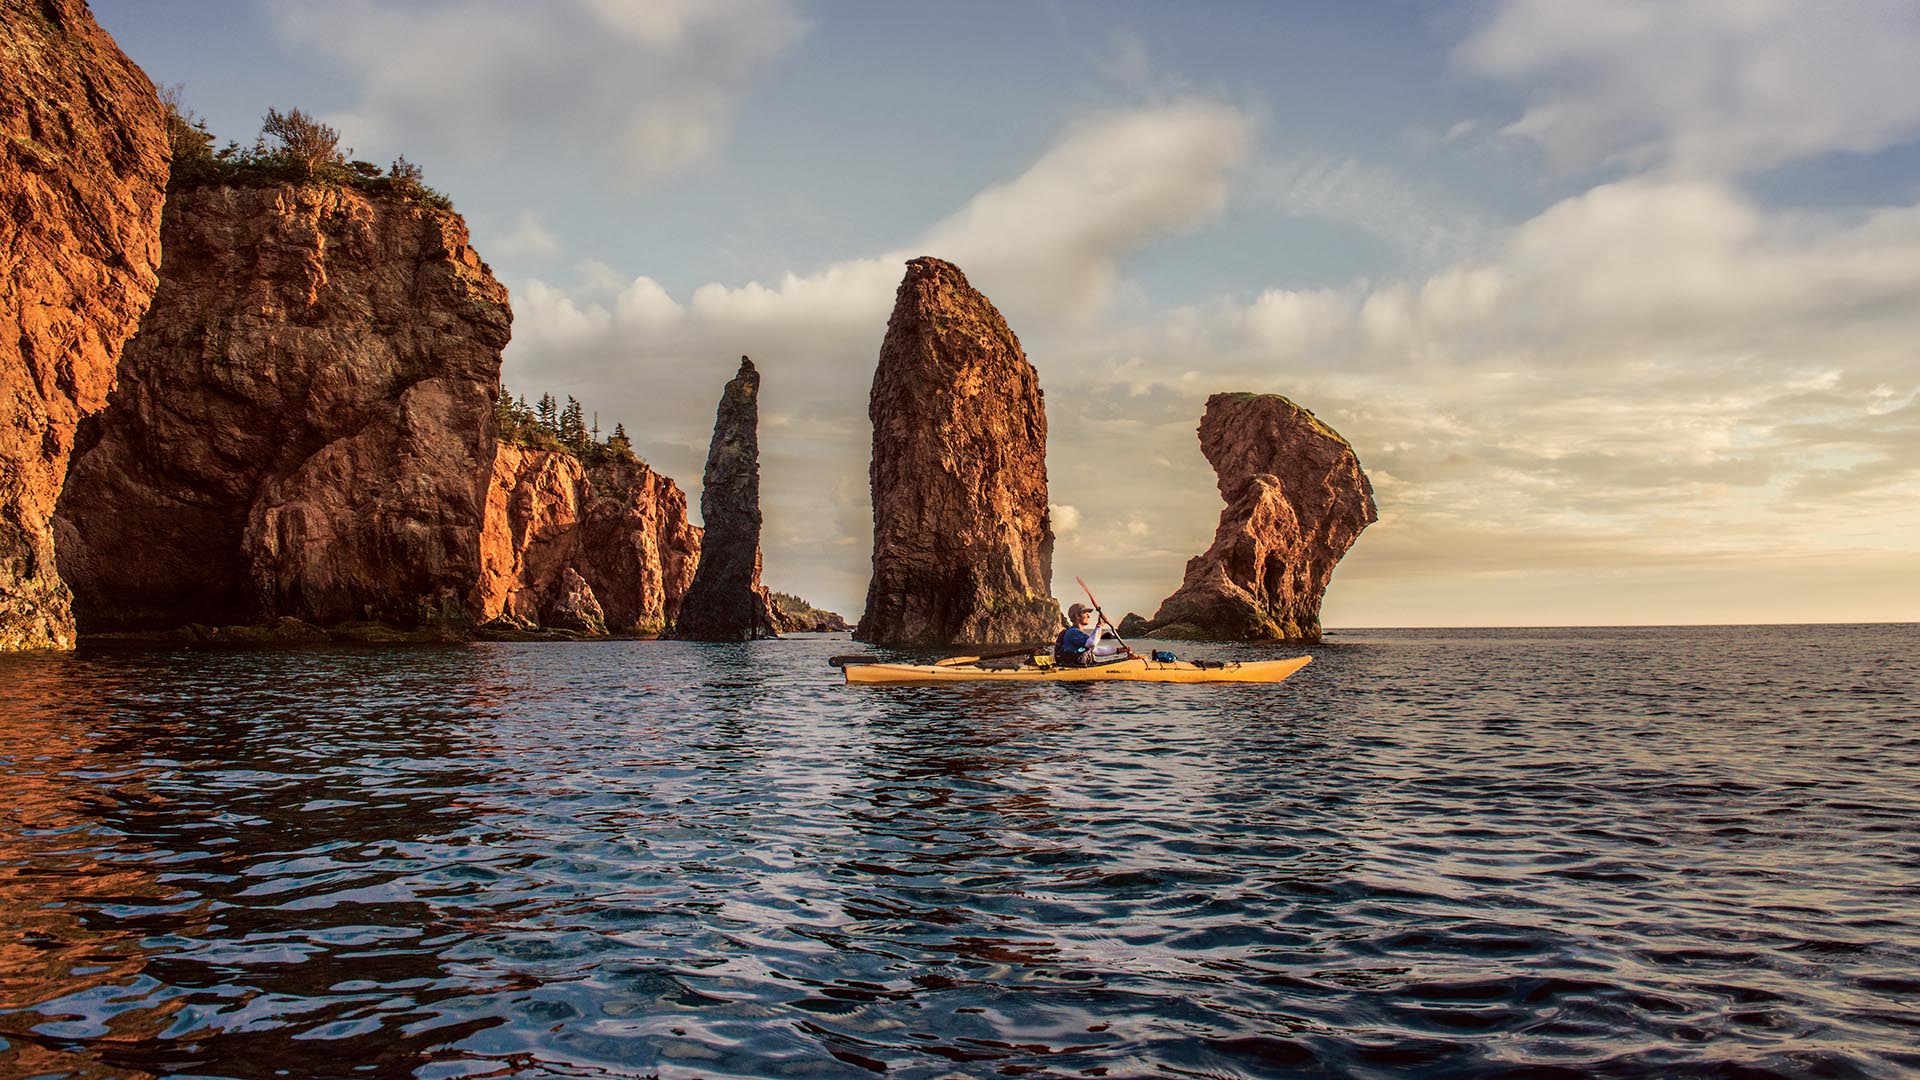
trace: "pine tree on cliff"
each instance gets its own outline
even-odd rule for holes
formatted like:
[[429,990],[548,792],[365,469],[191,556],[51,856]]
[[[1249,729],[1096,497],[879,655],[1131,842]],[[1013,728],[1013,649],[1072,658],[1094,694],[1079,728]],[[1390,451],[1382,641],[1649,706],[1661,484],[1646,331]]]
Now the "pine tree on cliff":
[[560,418],[559,435],[562,444],[578,456],[586,452],[590,444],[586,427],[583,406],[570,394]]
[[536,421],[539,427],[558,438],[559,431],[559,418],[557,402],[550,393],[543,393],[536,407]]

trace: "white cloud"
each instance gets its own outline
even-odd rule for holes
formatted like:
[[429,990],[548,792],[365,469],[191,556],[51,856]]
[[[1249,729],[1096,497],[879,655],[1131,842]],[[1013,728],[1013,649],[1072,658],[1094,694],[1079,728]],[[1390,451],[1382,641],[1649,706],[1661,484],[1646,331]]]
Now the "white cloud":
[[1154,108],[1102,115],[1072,129],[1018,179],[986,189],[923,238],[921,248],[961,264],[976,283],[988,282],[1020,306],[1086,318],[1096,315],[1112,298],[1118,275],[1117,260],[1158,236],[1190,230],[1219,216],[1225,206],[1231,178],[1246,157],[1254,130],[1248,114],[1220,102],[1196,99]]
[[[1408,262],[1423,265],[1461,256],[1490,228],[1480,213],[1395,171],[1350,157],[1303,151],[1261,161],[1251,171],[1245,200],[1255,205],[1293,215],[1337,221],[1358,228]],[[1449,141],[1466,133],[1458,124],[1445,136]]]
[[1800,3],[1793,0],[1610,0],[1604,3],[1560,3],[1549,0],[1505,0],[1488,23],[1459,47],[1455,60],[1468,71],[1523,84],[1534,102],[1505,132],[1539,141],[1555,168],[1571,172],[1604,163],[1709,175],[1763,169],[1833,151],[1871,152],[1905,140],[1920,129],[1920,96],[1913,92],[1914,57],[1920,54],[1920,6],[1898,0],[1858,0],[1841,4]]
[[535,261],[553,258],[560,253],[560,242],[543,224],[535,213],[524,210],[516,220],[514,228],[505,234],[488,239],[483,247],[495,259],[519,261]]
[[533,7],[507,0],[447,0],[413,5],[384,0],[342,0],[324,5],[284,2],[276,8],[281,35],[294,45],[319,51],[357,70],[365,93],[357,108],[332,118],[351,142],[389,149],[448,145],[477,159],[545,152],[528,139],[603,146],[609,166],[625,177],[644,182],[678,174],[705,162],[726,139],[738,100],[760,70],[800,35],[805,28],[786,0],[558,0]]

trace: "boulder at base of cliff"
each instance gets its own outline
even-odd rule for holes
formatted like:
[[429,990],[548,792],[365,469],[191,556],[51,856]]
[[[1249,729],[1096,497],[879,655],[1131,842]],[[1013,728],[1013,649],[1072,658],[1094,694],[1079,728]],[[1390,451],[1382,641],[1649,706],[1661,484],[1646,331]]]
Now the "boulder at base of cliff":
[[324,626],[372,620],[404,627],[463,623],[480,569],[480,531],[495,442],[492,399],[511,322],[506,293],[469,244],[464,222],[452,212],[324,182],[260,187],[192,186],[170,193],[163,218],[164,259],[152,304],[122,356],[117,387],[106,410],[83,423],[57,515],[59,553],[82,632],[169,628],[187,623],[240,624],[293,616]]
[[1203,451],[1216,470],[1220,492],[1227,502],[1210,549],[1189,561],[1181,587],[1164,601],[1152,620],[1134,624],[1125,632],[1160,638],[1219,640],[1279,640],[1308,644],[1321,639],[1320,606],[1335,567],[1363,529],[1378,518],[1371,487],[1349,443],[1307,410],[1278,395],[1216,394],[1209,399],[1199,432]]
[[704,473],[701,506],[704,528],[698,566],[674,627],[674,636],[689,640],[742,641],[776,636],[778,624],[769,590],[761,583],[759,475],[757,432],[758,371],[744,355],[736,374],[723,389]]
[[583,578],[570,567],[563,572],[558,595],[546,614],[544,624],[551,627],[594,635],[604,635],[607,631],[604,613],[591,588]]
[[150,81],[91,17],[83,0],[0,0],[0,207],[0,429],[0,651],[74,647],[75,627],[70,595],[58,572],[53,517],[81,417],[105,405],[121,350],[153,295],[161,255],[160,228],[169,152],[164,110]]
[[534,630],[562,592],[564,572],[573,571],[586,581],[602,608],[607,629],[619,633],[657,634],[671,624],[691,583],[701,548],[700,530],[688,523],[686,498],[677,485],[628,452],[608,449],[590,466],[566,451],[534,449],[504,442],[497,448],[482,537],[482,574],[474,603],[482,619],[502,630]]
[[1054,538],[1048,514],[1045,410],[1036,372],[1001,314],[952,264],[924,256],[908,263],[880,352],[870,396],[873,437],[870,478],[874,516],[873,573],[856,638],[884,646],[919,647],[1051,641],[1060,626],[1060,607],[1050,594]]

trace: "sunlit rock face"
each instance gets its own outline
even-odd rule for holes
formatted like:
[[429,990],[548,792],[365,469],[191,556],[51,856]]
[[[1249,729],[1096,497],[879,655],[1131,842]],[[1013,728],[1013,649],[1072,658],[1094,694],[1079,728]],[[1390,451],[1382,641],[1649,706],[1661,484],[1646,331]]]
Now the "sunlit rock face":
[[448,211],[325,184],[179,189],[167,201],[162,230],[165,256],[153,302],[121,358],[119,383],[106,410],[83,423],[57,518],[59,552],[81,631],[162,629],[189,623],[256,623],[289,616],[325,625],[366,619],[405,626],[469,622],[480,565],[480,533],[497,440],[491,402],[512,320],[505,291],[471,247],[464,221]]
[[1219,490],[1227,502],[1210,549],[1189,561],[1181,587],[1163,602],[1153,619],[1123,624],[1123,632],[1165,638],[1315,642],[1321,638],[1320,606],[1334,569],[1365,527],[1378,519],[1371,487],[1349,443],[1307,410],[1280,395],[1239,394],[1210,396],[1199,431],[1203,452],[1216,471]]
[[769,591],[761,582],[759,467],[757,427],[760,376],[750,360],[743,356],[737,373],[723,390],[703,477],[701,507],[704,532],[697,571],[675,625],[675,636],[692,640],[741,641],[775,636],[780,623]]
[[155,290],[168,153],[164,113],[152,84],[95,22],[81,0],[0,0],[0,241],[0,651],[73,647],[75,630],[69,591],[57,572],[53,516],[80,418],[105,406],[119,357]]
[[1054,537],[1048,515],[1045,411],[1037,375],[1011,329],[993,305],[951,263],[924,257],[909,261],[882,346],[870,396],[873,444],[870,478],[875,522],[872,579],[856,638],[891,647],[1050,641],[1060,626],[1060,609],[1050,594]]
[[578,578],[598,606],[602,630],[623,633],[660,633],[676,619],[701,553],[700,530],[688,522],[686,498],[674,481],[627,453],[612,452],[590,467],[566,451],[532,449],[504,443],[498,449],[487,501],[477,606],[484,622],[502,620],[524,627],[591,628],[578,586],[569,590],[570,575]]

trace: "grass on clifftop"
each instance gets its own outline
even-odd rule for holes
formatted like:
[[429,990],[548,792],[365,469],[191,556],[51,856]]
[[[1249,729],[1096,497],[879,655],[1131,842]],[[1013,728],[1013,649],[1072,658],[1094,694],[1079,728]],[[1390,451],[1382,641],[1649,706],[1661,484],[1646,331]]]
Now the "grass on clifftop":
[[421,169],[401,156],[386,170],[364,160],[349,160],[350,151],[339,148],[339,133],[296,108],[284,114],[269,107],[261,130],[250,149],[233,142],[216,151],[204,120],[181,104],[181,86],[162,90],[172,154],[169,191],[208,186],[262,187],[280,183],[323,183],[353,188],[376,196],[390,197],[435,210],[451,211],[454,205],[446,195],[424,184]]

